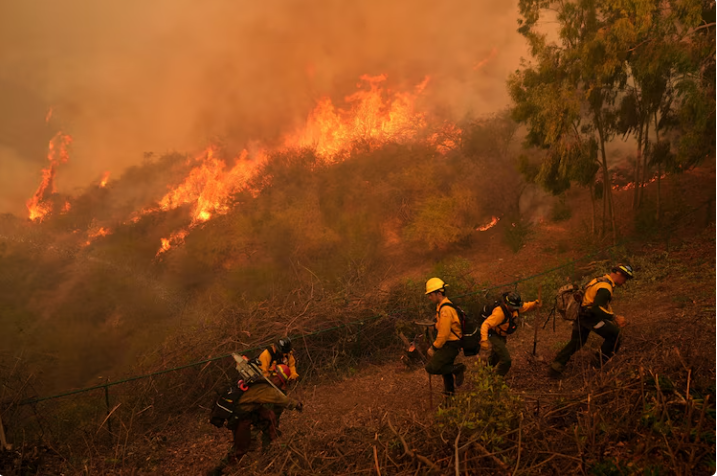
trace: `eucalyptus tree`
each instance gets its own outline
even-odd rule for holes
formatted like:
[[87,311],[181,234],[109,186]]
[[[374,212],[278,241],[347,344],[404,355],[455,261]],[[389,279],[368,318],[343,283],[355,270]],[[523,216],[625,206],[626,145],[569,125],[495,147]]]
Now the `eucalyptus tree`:
[[[545,160],[546,170],[555,170],[563,180],[570,180],[571,164],[576,161],[582,164],[592,158],[590,143],[598,146],[594,159],[601,176],[603,206],[601,236],[605,234],[609,225],[614,240],[616,234],[609,168],[606,146],[616,132],[616,115],[615,104],[619,91],[626,81],[625,50],[615,47],[614,36],[622,34],[622,30],[613,31],[605,0],[550,1],[546,0],[520,0],[519,5],[521,15],[519,32],[524,35],[530,46],[532,62],[523,64],[509,79],[509,89],[515,104],[514,112],[516,120],[529,125],[528,143],[547,149]],[[557,20],[557,38],[551,38],[551,31],[546,31],[542,20]],[[579,169],[590,171],[583,164]]]

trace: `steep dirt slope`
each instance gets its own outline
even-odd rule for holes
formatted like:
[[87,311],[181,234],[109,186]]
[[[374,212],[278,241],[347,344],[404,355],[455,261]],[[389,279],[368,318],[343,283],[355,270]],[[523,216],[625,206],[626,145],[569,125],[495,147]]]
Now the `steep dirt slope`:
[[[587,348],[574,357],[562,382],[547,379],[547,363],[569,338],[570,323],[557,321],[555,333],[551,324],[539,331],[538,358],[531,358],[534,327],[522,327],[509,341],[514,364],[506,380],[512,391],[521,396],[526,412],[536,412],[536,405],[547,408],[560,398],[579,393],[615,370],[634,369],[663,359],[677,363],[680,358],[691,365],[693,387],[714,389],[715,283],[713,226],[672,252],[644,247],[636,258],[641,269],[638,279],[616,292],[613,308],[630,319],[621,353],[602,370],[591,368],[590,361],[601,339],[593,335]],[[291,394],[305,403],[304,413],[286,412],[282,418],[283,435],[266,454],[255,452],[245,457],[238,468],[226,474],[355,474],[376,472],[376,463],[372,449],[377,445],[381,456],[384,449],[400,445],[388,422],[401,434],[402,429],[427,427],[433,423],[435,412],[430,406],[428,379],[423,369],[408,369],[398,363],[382,366],[368,366],[340,381],[314,386],[302,382]],[[230,432],[216,429],[207,423],[207,412],[200,411],[178,417],[164,432],[147,436],[144,443],[126,447],[118,445],[116,454],[92,462],[88,469],[91,474],[203,474],[218,461],[231,444]],[[433,378],[433,406],[440,404],[440,382]],[[436,460],[435,465],[444,466],[449,461]],[[382,455],[378,465],[390,462]],[[548,313],[543,310],[541,320]]]

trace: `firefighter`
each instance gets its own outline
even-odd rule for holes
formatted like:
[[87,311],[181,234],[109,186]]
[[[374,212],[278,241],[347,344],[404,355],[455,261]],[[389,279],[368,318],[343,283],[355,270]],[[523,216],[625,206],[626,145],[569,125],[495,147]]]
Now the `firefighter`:
[[573,325],[571,339],[568,343],[556,356],[549,369],[549,376],[553,378],[560,378],[566,366],[572,355],[585,345],[591,332],[594,332],[604,339],[596,359],[597,365],[602,365],[618,351],[621,341],[620,328],[624,323],[624,318],[614,315],[610,304],[615,286],[621,286],[634,277],[633,268],[628,264],[619,264],[613,268],[609,274],[591,280],[586,287],[577,321]]
[[481,350],[491,351],[487,362],[491,366],[496,367],[496,373],[502,376],[506,375],[511,368],[512,360],[507,347],[507,336],[515,331],[520,313],[530,311],[541,306],[540,300],[523,303],[521,296],[516,292],[508,292],[503,294],[499,303],[485,319],[481,326]]
[[283,337],[276,342],[265,349],[258,357],[261,369],[265,377],[270,378],[274,372],[277,364],[282,364],[287,365],[291,372],[290,380],[296,380],[299,376],[296,370],[296,362],[292,348],[292,341],[287,337]]
[[227,428],[233,432],[233,446],[217,467],[209,472],[209,476],[217,476],[222,475],[225,468],[236,463],[250,450],[252,440],[251,427],[262,433],[263,451],[274,440],[279,436],[274,409],[285,409],[303,411],[302,403],[287,397],[283,392],[290,377],[290,369],[285,364],[278,364],[271,379],[274,386],[265,381],[253,382],[237,401],[234,414],[227,423]]
[[462,336],[461,324],[456,310],[445,295],[445,289],[448,285],[440,279],[434,277],[427,281],[425,294],[437,308],[435,328],[437,332],[437,337],[427,352],[429,359],[425,367],[426,371],[430,374],[442,376],[444,383],[444,396],[452,396],[455,392],[455,386],[462,386],[466,366],[461,363],[455,365],[455,360],[461,349],[460,340]]

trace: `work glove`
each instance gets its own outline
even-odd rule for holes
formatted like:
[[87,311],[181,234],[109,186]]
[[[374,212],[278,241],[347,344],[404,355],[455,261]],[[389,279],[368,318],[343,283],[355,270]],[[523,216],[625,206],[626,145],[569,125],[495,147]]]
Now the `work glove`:
[[303,412],[303,404],[302,402],[298,402],[296,405],[295,409],[299,412]]
[[492,348],[490,341],[486,340],[485,341],[481,341],[480,345],[481,351],[485,350],[486,351],[490,351]]
[[435,353],[434,347],[432,346],[427,350],[427,354],[429,358],[432,358]]
[[621,328],[625,327],[627,323],[627,322],[624,316],[620,315],[615,315],[614,317],[614,321],[617,326]]
[[543,307],[542,306],[542,301],[540,299],[536,299],[534,302],[536,307],[539,308]]

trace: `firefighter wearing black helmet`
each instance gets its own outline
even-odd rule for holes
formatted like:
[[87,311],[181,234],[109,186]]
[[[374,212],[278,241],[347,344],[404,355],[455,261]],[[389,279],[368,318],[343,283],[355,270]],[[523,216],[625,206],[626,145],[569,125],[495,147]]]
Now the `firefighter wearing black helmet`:
[[261,369],[265,377],[269,378],[273,375],[277,364],[283,364],[288,366],[291,371],[290,380],[296,380],[299,376],[296,369],[296,361],[293,353],[291,340],[287,337],[283,337],[276,342],[265,349],[258,357]]
[[628,264],[619,264],[613,268],[609,274],[591,280],[586,287],[578,319],[573,325],[571,339],[568,343],[556,356],[550,367],[549,375],[554,378],[560,378],[566,366],[572,355],[585,345],[591,332],[595,332],[604,339],[596,360],[599,365],[604,364],[619,349],[621,341],[621,327],[624,323],[624,318],[613,313],[611,303],[614,287],[621,286],[628,280],[634,277],[633,268]]
[[496,367],[496,373],[502,376],[506,375],[511,368],[512,360],[507,347],[507,336],[515,330],[516,322],[521,312],[527,312],[541,305],[539,300],[523,303],[521,296],[516,292],[507,292],[502,295],[501,299],[486,318],[481,326],[481,350],[490,350],[488,361],[489,365]]

